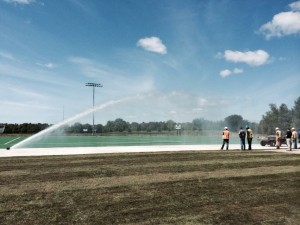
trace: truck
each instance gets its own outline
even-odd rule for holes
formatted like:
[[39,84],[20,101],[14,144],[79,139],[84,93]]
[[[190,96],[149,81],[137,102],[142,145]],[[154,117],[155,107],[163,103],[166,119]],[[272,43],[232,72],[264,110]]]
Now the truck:
[[[260,142],[261,146],[267,146],[265,145],[275,146],[276,142],[276,136],[274,135],[267,135],[269,136],[260,139]],[[286,140],[285,138],[281,138],[281,144],[286,144]]]

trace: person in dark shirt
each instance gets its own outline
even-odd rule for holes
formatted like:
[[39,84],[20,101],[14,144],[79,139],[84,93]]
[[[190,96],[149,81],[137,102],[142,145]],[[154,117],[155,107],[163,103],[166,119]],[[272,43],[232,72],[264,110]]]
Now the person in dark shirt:
[[239,134],[241,146],[241,150],[245,150],[245,146],[246,148],[245,144],[245,140],[246,134],[242,127],[240,127]]
[[287,128],[286,137],[286,142],[288,147],[288,151],[292,151],[291,145],[291,141],[292,133],[290,129],[291,128]]

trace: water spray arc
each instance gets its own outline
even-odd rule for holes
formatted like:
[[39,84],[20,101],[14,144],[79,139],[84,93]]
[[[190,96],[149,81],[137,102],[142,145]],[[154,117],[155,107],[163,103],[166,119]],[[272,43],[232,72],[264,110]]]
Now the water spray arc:
[[33,140],[48,134],[53,131],[61,127],[66,124],[73,122],[87,115],[96,111],[104,110],[105,109],[123,103],[134,100],[141,100],[145,98],[145,96],[141,96],[137,96],[127,97],[117,100],[110,101],[106,103],[96,107],[94,107],[74,116],[58,123],[28,138],[18,143],[10,148],[10,149],[19,148],[23,146],[27,143],[29,143]]
[[[95,100],[95,87],[103,87],[103,85],[98,83],[86,83],[85,86],[93,87],[93,109],[94,109],[95,103],[94,104]],[[95,132],[95,128],[94,121],[95,121],[94,116],[94,111],[93,112],[93,118],[92,133],[93,137]]]

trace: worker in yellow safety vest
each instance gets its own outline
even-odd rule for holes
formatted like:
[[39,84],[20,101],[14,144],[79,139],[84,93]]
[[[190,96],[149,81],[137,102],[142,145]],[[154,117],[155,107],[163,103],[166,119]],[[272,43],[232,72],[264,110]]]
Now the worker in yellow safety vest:
[[276,136],[276,149],[279,149],[281,145],[281,141],[282,135],[280,130],[277,126],[276,130],[276,134],[275,132]]
[[246,129],[246,134],[248,145],[248,150],[252,150],[252,146],[253,132],[247,124]]
[[292,138],[293,148],[296,149],[297,149],[297,132],[294,127],[293,129],[292,127]]

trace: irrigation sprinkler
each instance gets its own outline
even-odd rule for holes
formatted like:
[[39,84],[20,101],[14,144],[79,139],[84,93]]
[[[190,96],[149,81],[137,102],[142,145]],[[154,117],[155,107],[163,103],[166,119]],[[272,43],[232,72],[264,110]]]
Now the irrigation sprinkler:
[[93,87],[93,118],[92,133],[93,137],[95,132],[94,117],[94,108],[95,92],[95,87],[103,87],[102,84],[96,83],[86,83],[85,86]]

